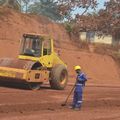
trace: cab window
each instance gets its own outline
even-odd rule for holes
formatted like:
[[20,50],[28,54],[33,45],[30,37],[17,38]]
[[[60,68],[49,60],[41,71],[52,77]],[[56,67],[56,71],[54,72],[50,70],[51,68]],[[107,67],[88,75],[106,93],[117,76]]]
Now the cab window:
[[44,40],[43,43],[43,55],[50,55],[51,53],[51,43],[49,39],[48,40]]
[[25,37],[22,42],[21,49],[21,50],[20,54],[23,55],[37,57],[41,56],[41,44],[42,44],[40,39],[36,37],[37,38],[33,37]]

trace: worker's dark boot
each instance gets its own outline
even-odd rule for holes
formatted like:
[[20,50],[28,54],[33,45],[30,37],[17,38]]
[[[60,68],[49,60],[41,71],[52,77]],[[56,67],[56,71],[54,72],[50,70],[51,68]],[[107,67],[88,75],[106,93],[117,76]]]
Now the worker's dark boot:
[[81,110],[81,104],[77,104],[74,108],[74,110],[79,111]]
[[70,105],[69,107],[70,109],[74,109],[76,107],[74,105]]

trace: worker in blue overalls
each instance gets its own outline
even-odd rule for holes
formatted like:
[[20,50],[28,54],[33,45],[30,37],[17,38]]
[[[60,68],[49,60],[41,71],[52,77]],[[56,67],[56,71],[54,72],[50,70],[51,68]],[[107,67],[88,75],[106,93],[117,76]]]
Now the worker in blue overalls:
[[77,74],[76,82],[75,86],[73,99],[72,108],[76,110],[80,110],[82,102],[82,99],[83,89],[85,85],[85,83],[87,80],[86,75],[81,71],[81,67],[79,66],[75,66],[75,68],[74,68]]

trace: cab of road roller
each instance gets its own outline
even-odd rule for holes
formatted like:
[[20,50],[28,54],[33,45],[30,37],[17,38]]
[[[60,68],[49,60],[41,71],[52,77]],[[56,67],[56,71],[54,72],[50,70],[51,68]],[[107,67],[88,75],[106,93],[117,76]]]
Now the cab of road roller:
[[36,58],[36,59],[46,55],[50,55],[53,51],[53,47],[51,42],[53,41],[49,38],[50,37],[43,35],[29,34],[25,34],[24,33],[23,38],[21,41],[20,51],[19,58],[22,59],[23,57],[23,60],[26,56],[26,59],[32,59]]
[[53,44],[53,39],[49,36],[41,34],[37,35],[39,34],[24,34],[23,37],[22,41],[21,39],[20,53],[18,58],[21,59],[36,61],[40,62],[41,65],[48,68],[51,68],[57,64],[62,64],[66,66],[66,65],[58,56],[54,51]]

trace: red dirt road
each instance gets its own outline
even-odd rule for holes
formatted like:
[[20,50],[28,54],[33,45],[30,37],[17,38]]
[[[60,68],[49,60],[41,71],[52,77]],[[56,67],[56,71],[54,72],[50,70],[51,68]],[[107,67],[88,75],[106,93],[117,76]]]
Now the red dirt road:
[[50,89],[49,90],[49,85],[43,85],[44,87],[40,88],[42,89],[38,91],[34,91],[24,90],[23,86],[21,90],[20,86],[16,88],[10,87],[10,85],[6,87],[2,85],[1,84],[0,91],[0,120],[34,120],[38,119],[45,120],[81,120],[120,120],[120,86],[96,86],[87,84],[87,85],[84,92],[84,102],[81,111],[74,111],[68,108],[68,105],[69,105],[71,101],[72,96],[70,97],[69,102],[67,106],[63,107],[61,105],[64,101],[69,92],[72,87],[70,83],[65,90],[66,91],[58,91]]

